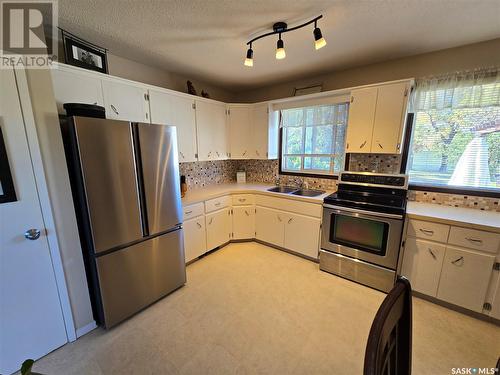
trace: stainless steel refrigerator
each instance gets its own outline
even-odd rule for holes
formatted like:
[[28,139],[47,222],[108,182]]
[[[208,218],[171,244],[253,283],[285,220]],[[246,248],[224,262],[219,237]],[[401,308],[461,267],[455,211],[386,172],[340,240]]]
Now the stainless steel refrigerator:
[[84,256],[95,318],[101,324],[108,328],[120,322],[186,283],[182,228],[182,217],[177,152],[176,127],[83,117],[69,117],[61,120],[61,126]]

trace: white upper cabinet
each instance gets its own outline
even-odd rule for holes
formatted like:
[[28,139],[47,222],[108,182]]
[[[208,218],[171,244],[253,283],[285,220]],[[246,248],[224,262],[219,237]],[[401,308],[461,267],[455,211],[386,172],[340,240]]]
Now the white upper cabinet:
[[[269,116],[269,103],[262,103],[253,105],[252,127],[251,134],[253,141],[253,147],[250,151],[251,157],[253,159],[267,159],[272,152],[268,152],[274,148],[272,142],[277,140],[277,134],[273,137],[269,134],[273,135],[273,128]],[[278,130],[276,126],[276,132]]]
[[103,80],[102,84],[106,114],[106,118],[113,119],[137,122],[149,123],[149,105],[147,99],[147,89],[143,86],[131,84],[116,80]]
[[374,122],[371,153],[396,153],[400,152],[402,135],[403,130],[408,99],[409,87],[406,82],[386,85],[378,87],[377,103]]
[[253,109],[251,105],[228,105],[228,123],[229,131],[230,155],[232,159],[250,159],[255,158],[255,149],[253,140],[252,129]]
[[149,99],[150,105],[151,123],[170,125],[176,126],[177,130],[178,152],[180,162],[192,162],[197,160],[196,122],[196,116],[194,103],[194,99],[189,98],[157,90],[149,90]]
[[215,160],[223,160],[228,158],[228,145],[226,119],[226,106],[224,103],[208,101],[200,101],[196,100],[196,119],[198,139],[198,160],[202,161]]
[[381,153],[392,154],[401,152],[401,141],[403,134],[404,125],[410,82],[395,83],[356,89],[351,92],[351,101],[349,109],[349,115],[346,140],[346,152],[361,153]]
[[74,71],[69,72],[60,67],[57,69],[52,69],[51,71],[54,90],[58,113],[63,114],[67,114],[63,108],[63,103],[75,103],[94,104],[104,106],[104,102],[100,78],[87,74]]

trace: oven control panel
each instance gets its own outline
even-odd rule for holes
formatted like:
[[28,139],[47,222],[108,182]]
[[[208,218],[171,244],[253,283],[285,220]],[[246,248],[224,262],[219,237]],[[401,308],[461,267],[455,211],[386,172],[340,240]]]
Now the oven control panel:
[[396,175],[356,172],[342,172],[340,176],[340,182],[348,183],[361,184],[388,186],[403,188],[407,188],[407,176],[395,174]]

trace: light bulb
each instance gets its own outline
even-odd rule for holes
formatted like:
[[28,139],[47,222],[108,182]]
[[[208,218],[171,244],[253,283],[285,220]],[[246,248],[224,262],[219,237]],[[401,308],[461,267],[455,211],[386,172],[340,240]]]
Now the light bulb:
[[247,51],[246,60],[245,58],[244,65],[248,67],[253,67],[253,52],[252,48],[249,48]]
[[286,57],[286,53],[284,47],[284,43],[282,39],[280,39],[277,41],[276,58],[277,59],[283,59]]
[[315,49],[317,50],[323,47],[327,44],[325,39],[323,37],[320,29],[316,27],[313,32],[315,40]]

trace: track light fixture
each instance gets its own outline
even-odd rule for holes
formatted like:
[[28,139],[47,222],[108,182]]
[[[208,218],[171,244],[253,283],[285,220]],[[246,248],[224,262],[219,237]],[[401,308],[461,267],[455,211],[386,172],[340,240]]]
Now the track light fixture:
[[282,34],[287,32],[296,30],[304,27],[310,24],[314,23],[314,28],[313,32],[314,38],[314,45],[316,50],[317,50],[323,47],[327,44],[325,40],[319,27],[317,27],[317,21],[324,16],[321,15],[309,21],[289,29],[287,24],[283,22],[278,22],[273,25],[273,31],[261,35],[254,38],[246,43],[249,47],[244,64],[244,65],[249,67],[253,67],[253,54],[252,43],[259,39],[272,35],[279,34],[279,38],[277,42],[276,59],[283,59],[287,56],[284,47],[284,42],[281,37]]

